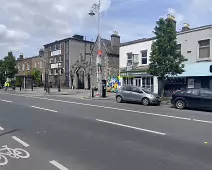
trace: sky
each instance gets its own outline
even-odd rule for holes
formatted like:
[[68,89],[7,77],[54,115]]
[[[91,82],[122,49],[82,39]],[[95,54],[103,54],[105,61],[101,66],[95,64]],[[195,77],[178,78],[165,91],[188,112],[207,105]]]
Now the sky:
[[[93,4],[98,2],[98,0],[0,0],[0,58],[6,56],[8,51],[13,51],[14,55],[18,57],[21,52],[26,57],[38,55],[39,49],[43,48],[43,45],[60,39],[70,37],[75,34],[79,34],[85,36],[87,40],[95,40],[97,35],[97,16],[89,16],[88,14],[90,11]],[[161,17],[166,17],[168,13],[175,16],[177,23],[177,30],[180,30],[184,23],[189,23],[192,28],[204,25],[212,24],[212,0],[101,0],[101,8],[100,31],[102,38],[110,39],[110,35],[116,30],[121,37],[121,42],[124,42],[154,36],[152,32],[156,22]]]

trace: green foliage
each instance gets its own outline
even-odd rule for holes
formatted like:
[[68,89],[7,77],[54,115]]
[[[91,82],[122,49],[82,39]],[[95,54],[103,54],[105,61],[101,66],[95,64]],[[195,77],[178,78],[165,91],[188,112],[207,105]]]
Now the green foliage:
[[175,26],[172,20],[168,19],[164,20],[162,17],[157,23],[157,24],[154,30],[154,34],[156,35],[156,39],[152,44],[150,58],[149,70],[147,71],[151,74],[155,76],[161,77],[163,79],[170,75],[175,75],[180,74],[184,72],[184,66],[183,61],[187,61],[181,53],[177,51],[176,30]]
[[41,84],[41,75],[42,75],[41,71],[35,68],[31,71],[31,75],[32,75],[34,79],[36,84],[39,85]]
[[20,77],[17,77],[15,82],[15,86],[18,87],[20,87],[22,85],[23,81]]
[[4,68],[3,67],[3,60],[0,60],[0,86],[3,86],[5,81],[6,81],[5,72]]
[[3,70],[4,72],[5,77],[8,78],[14,78],[14,75],[18,73],[18,71],[15,66],[16,66],[16,60],[14,55],[13,57],[13,53],[11,51],[7,53],[9,54],[5,57],[4,58],[2,61],[2,63],[0,67],[1,67],[0,70]]
[[153,32],[156,36],[156,40],[153,42],[151,47],[150,62],[148,72],[152,75],[160,77],[162,81],[162,96],[164,95],[163,94],[166,78],[171,75],[172,76],[183,73],[184,71],[184,61],[188,61],[184,57],[178,50],[177,48],[176,33],[176,28],[174,23],[172,19],[165,19],[161,18],[155,23],[157,24]]

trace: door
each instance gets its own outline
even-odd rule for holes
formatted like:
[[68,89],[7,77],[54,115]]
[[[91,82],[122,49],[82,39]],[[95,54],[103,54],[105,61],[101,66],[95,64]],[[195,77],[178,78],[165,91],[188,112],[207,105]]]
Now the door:
[[122,96],[123,100],[127,101],[131,101],[131,86],[124,86],[122,89]]
[[135,81],[135,86],[140,87],[141,87],[141,79],[140,78],[136,78]]
[[202,97],[201,100],[201,106],[204,108],[212,108],[212,91],[205,89],[201,89],[200,92],[200,96]]
[[185,98],[188,105],[188,106],[195,107],[201,107],[201,98],[199,90],[200,91],[199,89],[188,89],[185,94]]
[[142,94],[143,92],[137,87],[132,87],[131,98],[132,101],[140,102],[142,98]]

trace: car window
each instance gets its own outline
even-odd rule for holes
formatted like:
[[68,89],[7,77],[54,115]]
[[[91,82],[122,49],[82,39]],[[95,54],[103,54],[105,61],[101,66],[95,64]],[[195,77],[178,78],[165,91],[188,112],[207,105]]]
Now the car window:
[[126,86],[123,86],[121,89],[124,91],[126,91]]
[[197,89],[189,89],[185,92],[188,94],[195,95],[199,95],[199,90]]
[[140,92],[140,89],[136,87],[132,87],[132,91],[135,92]]
[[205,89],[201,89],[200,91],[201,95],[206,96],[212,96],[212,91]]
[[126,91],[131,91],[131,87],[129,86],[125,86],[121,88],[123,89],[121,90]]

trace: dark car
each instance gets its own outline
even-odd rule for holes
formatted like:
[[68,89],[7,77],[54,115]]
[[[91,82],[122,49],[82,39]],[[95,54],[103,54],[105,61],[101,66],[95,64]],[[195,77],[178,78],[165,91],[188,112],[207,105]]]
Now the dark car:
[[187,90],[178,91],[173,94],[172,95],[171,103],[178,109],[191,108],[197,108],[208,109],[212,109],[212,91],[208,89],[185,89]]

